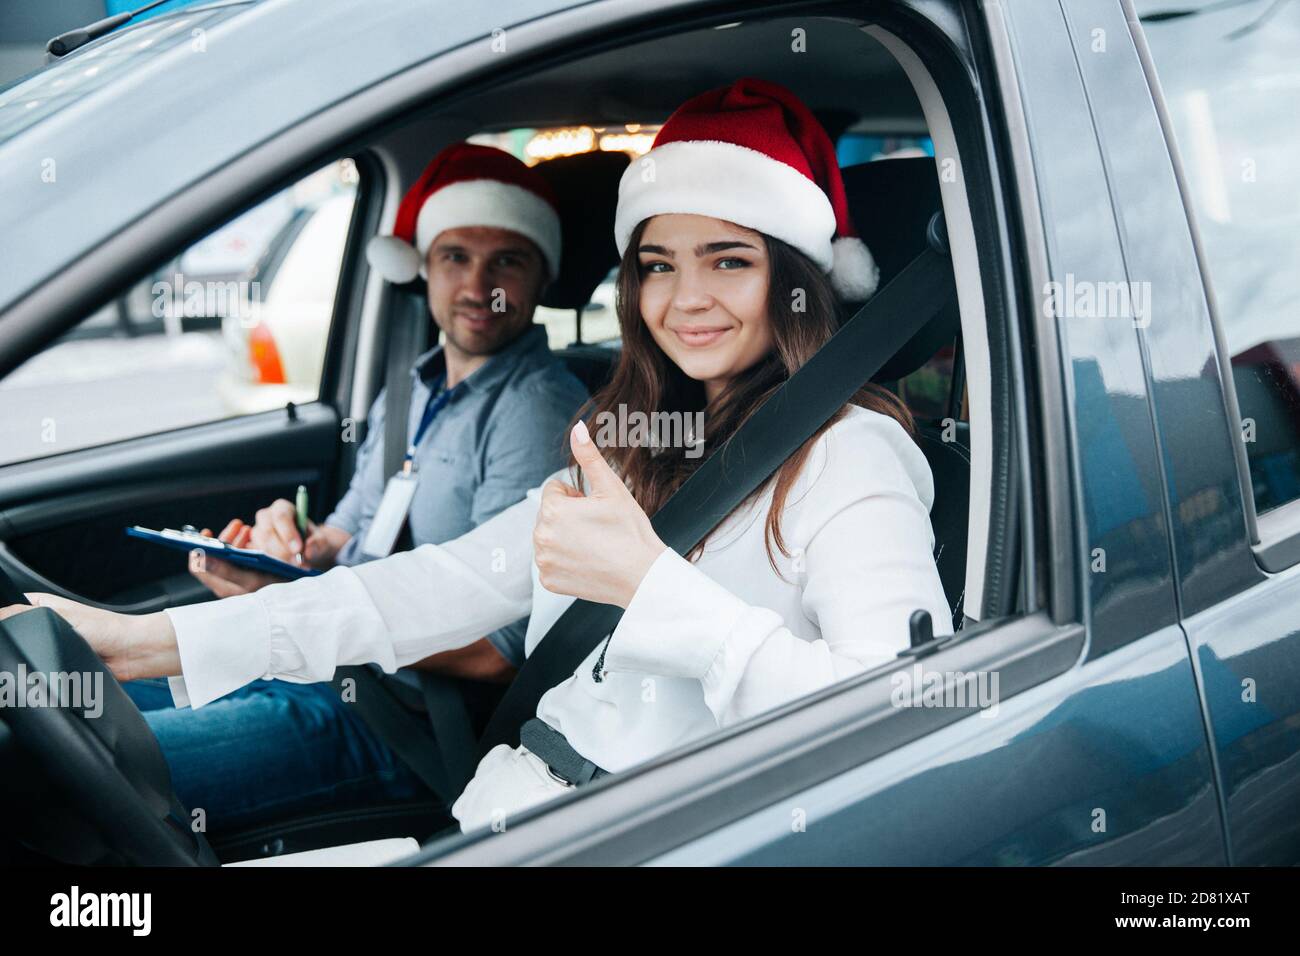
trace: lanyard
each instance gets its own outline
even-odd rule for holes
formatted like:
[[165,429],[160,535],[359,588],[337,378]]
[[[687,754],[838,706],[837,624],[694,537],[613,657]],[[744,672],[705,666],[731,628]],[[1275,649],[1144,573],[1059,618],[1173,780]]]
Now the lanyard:
[[414,457],[417,448],[434,419],[446,405],[452,396],[460,390],[460,385],[450,390],[445,387],[445,374],[441,374],[433,384],[420,422],[413,438],[407,449],[402,469],[403,474],[410,474],[414,469]]

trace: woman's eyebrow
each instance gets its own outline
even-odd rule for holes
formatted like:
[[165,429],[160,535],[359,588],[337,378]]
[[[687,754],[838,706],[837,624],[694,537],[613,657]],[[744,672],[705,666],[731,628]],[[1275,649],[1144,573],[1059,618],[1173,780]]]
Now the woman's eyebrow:
[[747,242],[736,240],[729,241],[720,241],[698,245],[694,249],[694,254],[698,257],[704,256],[731,249],[740,248],[744,248],[758,251],[755,246]]
[[[700,257],[731,249],[742,248],[758,251],[753,244],[738,240],[728,240],[699,244],[693,250],[695,256]],[[638,252],[644,254],[659,254],[671,259],[675,259],[675,253],[665,247],[658,245],[646,244],[639,247]]]

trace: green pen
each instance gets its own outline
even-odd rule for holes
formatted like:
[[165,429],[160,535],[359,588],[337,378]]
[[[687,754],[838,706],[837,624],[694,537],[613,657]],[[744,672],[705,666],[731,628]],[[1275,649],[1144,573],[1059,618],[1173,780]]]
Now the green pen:
[[308,524],[308,493],[305,485],[299,485],[297,490],[295,503],[297,527],[301,533],[306,533]]

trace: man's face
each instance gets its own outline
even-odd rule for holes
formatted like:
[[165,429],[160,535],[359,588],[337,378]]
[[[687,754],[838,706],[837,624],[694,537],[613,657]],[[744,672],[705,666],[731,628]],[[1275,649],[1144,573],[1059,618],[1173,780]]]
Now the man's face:
[[444,231],[436,237],[427,255],[428,303],[436,324],[444,332],[449,346],[467,355],[489,355],[506,347],[529,326],[544,283],[545,265],[539,249],[529,239],[508,230],[488,227],[464,227]]

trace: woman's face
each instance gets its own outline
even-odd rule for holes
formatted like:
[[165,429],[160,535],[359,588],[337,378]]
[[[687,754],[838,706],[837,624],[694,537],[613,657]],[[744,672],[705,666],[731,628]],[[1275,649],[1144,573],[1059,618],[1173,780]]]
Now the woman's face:
[[640,312],[653,338],[666,355],[691,378],[702,382],[709,402],[737,375],[759,362],[774,346],[768,314],[769,260],[761,234],[719,219],[690,214],[666,214],[650,218],[643,231],[638,249],[640,268]]

